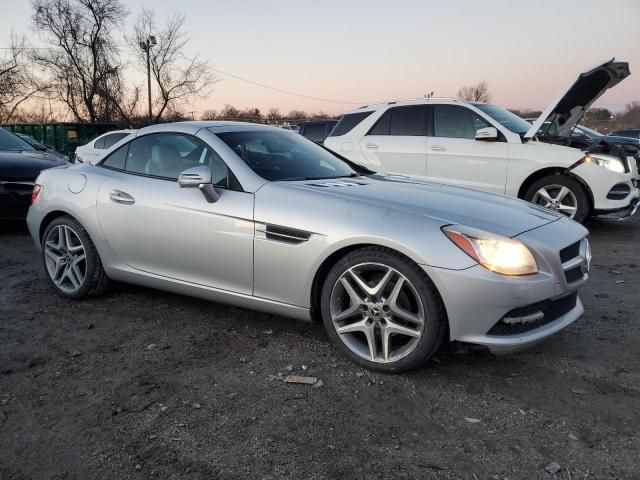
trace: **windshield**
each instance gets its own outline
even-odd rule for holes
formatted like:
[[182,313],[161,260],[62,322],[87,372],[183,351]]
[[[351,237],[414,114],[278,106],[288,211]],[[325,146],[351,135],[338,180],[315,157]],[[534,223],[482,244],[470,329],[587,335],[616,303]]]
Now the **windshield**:
[[33,150],[33,147],[28,143],[20,138],[16,135],[0,127],[0,150],[9,151],[14,151]]
[[286,181],[337,178],[359,176],[358,172],[348,164],[326,150],[296,133],[276,130],[272,131],[263,130],[261,131],[241,131],[221,133],[217,133],[218,137],[242,159],[256,174],[269,181]]
[[589,128],[582,125],[577,125],[575,129],[585,133],[587,136],[594,137],[599,137],[603,135],[595,130]]
[[488,115],[503,126],[515,133],[520,134],[526,133],[532,125],[517,115],[503,108],[494,105],[479,103],[473,103],[474,106]]

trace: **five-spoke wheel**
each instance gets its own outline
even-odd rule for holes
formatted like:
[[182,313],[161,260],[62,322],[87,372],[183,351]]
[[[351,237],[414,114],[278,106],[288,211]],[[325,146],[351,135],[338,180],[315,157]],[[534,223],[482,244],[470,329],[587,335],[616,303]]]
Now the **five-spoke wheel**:
[[397,360],[412,352],[420,339],[424,326],[424,307],[414,286],[402,274],[392,267],[378,263],[364,263],[350,268],[341,276],[334,286],[331,297],[331,317],[336,330],[346,345],[356,354],[365,359],[377,362],[388,362]]
[[322,301],[323,320],[331,338],[351,358],[368,367],[388,371],[406,370],[423,362],[435,351],[441,342],[444,323],[441,302],[431,282],[419,268],[407,259],[387,249],[371,247],[352,252],[336,264],[327,277],[323,290]]
[[87,267],[85,249],[77,233],[70,227],[66,225],[58,225],[54,228],[50,229],[44,241],[44,258],[46,267],[50,277],[54,284],[61,290],[71,293],[79,290],[85,280]]
[[53,285],[59,293],[72,298],[80,298],[101,293],[107,288],[108,278],[105,273],[97,251],[90,237],[81,224],[71,217],[65,215],[55,219],[47,225],[42,240],[42,251],[44,266]]
[[538,205],[540,205],[560,213],[579,222],[584,222],[588,217],[590,213],[590,201],[584,187],[575,179],[569,176],[563,175],[552,175],[540,179],[533,183],[527,190],[525,194],[524,199]]

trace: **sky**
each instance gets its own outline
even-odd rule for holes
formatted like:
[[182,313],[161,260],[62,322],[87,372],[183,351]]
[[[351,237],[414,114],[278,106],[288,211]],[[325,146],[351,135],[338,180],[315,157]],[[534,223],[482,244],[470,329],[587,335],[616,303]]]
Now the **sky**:
[[[420,97],[431,91],[438,96],[454,96],[461,86],[487,81],[492,97],[492,102],[510,108],[542,109],[571,83],[579,73],[604,60],[614,57],[629,61],[632,75],[603,96],[596,105],[616,111],[640,97],[640,0],[543,0],[525,1],[503,0],[385,0],[325,0],[312,2],[297,0],[125,0],[130,13],[129,25],[141,7],[155,9],[159,21],[174,13],[185,14],[190,41],[187,54],[206,59],[217,70],[284,90],[333,101],[315,100],[277,92],[216,72],[219,79],[208,96],[183,107],[183,111],[195,111],[195,115],[230,104],[239,108],[257,107],[264,111],[277,106],[283,113],[295,108],[334,114],[368,103]],[[0,0],[3,14],[0,18],[0,47],[9,45],[10,31],[26,34],[34,45],[43,42],[30,25],[30,2],[26,0]],[[144,78],[138,73],[131,73],[130,81],[141,82]]]

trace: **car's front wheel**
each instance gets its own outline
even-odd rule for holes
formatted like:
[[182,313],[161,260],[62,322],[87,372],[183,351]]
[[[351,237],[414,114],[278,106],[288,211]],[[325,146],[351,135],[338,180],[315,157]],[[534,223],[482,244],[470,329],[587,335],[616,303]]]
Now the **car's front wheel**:
[[388,249],[377,247],[366,247],[347,254],[330,270],[323,287],[321,301],[323,323],[333,343],[348,357],[360,365],[376,370],[390,372],[400,372],[416,367],[432,356],[442,343],[446,322],[443,305],[434,285],[421,269],[404,257]]
[[105,273],[97,251],[89,235],[79,222],[69,216],[63,216],[57,218],[49,224],[45,230],[42,242],[42,252],[45,269],[55,289],[62,295],[77,299],[102,293],[107,288],[108,278]]
[[590,204],[588,195],[583,186],[576,180],[570,177],[563,175],[552,175],[539,179],[530,186],[525,194],[524,199],[528,201],[545,207],[563,214],[576,221],[582,223],[587,219],[590,213]]

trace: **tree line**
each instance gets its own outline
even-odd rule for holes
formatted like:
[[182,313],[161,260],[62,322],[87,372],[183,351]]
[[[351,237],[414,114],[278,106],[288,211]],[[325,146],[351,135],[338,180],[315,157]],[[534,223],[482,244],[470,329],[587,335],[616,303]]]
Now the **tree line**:
[[[189,39],[185,31],[185,16],[174,15],[159,23],[153,10],[142,10],[134,18],[132,27],[126,28],[130,13],[120,0],[31,0],[31,26],[45,46],[33,48],[22,35],[13,34],[10,47],[0,56],[0,123],[40,120],[44,117],[65,117],[67,112],[78,122],[116,122],[130,126],[159,121],[180,114],[179,105],[207,94],[218,79],[214,76],[207,61],[187,54]],[[146,82],[135,84],[125,80],[125,74],[132,69],[147,73],[147,50],[149,54],[148,63],[153,89],[151,117],[144,107]],[[131,60],[123,60],[124,55]]]

